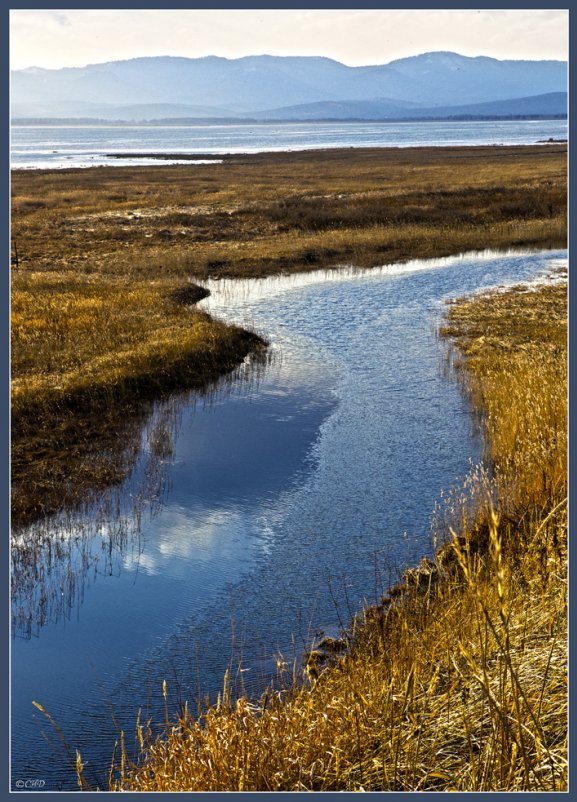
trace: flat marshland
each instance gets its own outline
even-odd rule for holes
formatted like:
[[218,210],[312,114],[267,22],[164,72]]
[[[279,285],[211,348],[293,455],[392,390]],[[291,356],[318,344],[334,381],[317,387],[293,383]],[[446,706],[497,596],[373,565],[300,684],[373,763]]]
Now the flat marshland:
[[[265,344],[257,335],[215,321],[194,306],[202,292],[192,285],[208,277],[256,276],[345,265],[374,266],[419,257],[445,256],[473,249],[566,247],[566,145],[342,150],[232,156],[214,164],[52,171],[14,171],[12,181],[12,513],[16,525],[87,498],[91,490],[121,481],[128,471],[139,440],[138,425],[152,401],[173,390],[204,386]],[[454,364],[486,436],[486,467],[473,471],[464,486],[449,493],[437,516],[438,556],[411,570],[380,604],[361,612],[352,623],[345,648],[327,656],[331,644],[312,645],[305,673],[279,659],[279,677],[260,700],[233,697],[227,677],[219,700],[194,719],[186,710],[154,741],[142,721],[135,727],[140,756],[134,765],[121,739],[109,776],[112,790],[564,790],[567,784],[566,541],[567,506],[566,287],[551,283],[531,292],[522,288],[458,301],[450,306],[443,335],[454,342]],[[86,787],[80,754],[77,764],[80,785]]]
[[142,401],[178,387],[199,386],[231,368],[262,343],[257,337],[219,323],[193,309],[189,280],[218,276],[253,276],[351,264],[368,267],[412,258],[450,255],[472,249],[564,246],[566,239],[566,144],[533,146],[336,150],[230,156],[215,164],[12,172],[12,513],[15,526],[86,498],[90,488],[118,482],[126,473],[132,447],[122,432],[126,420],[142,415]]
[[22,268],[27,271],[60,271],[161,280],[194,276],[254,276],[347,264],[371,266],[413,258],[451,255],[465,250],[517,246],[549,247],[566,243],[566,144],[530,146],[328,150],[227,156],[222,163],[129,168],[118,167],[57,171],[20,171],[13,174],[13,234]]
[[[122,739],[111,767],[110,789],[130,791],[360,791],[562,791],[567,789],[567,409],[566,286],[550,285],[533,292],[520,289],[460,301],[451,306],[443,335],[453,339],[459,352],[456,368],[485,429],[487,467],[474,470],[462,487],[450,492],[437,518],[438,551],[435,560],[424,560],[376,606],[359,614],[351,626],[347,648],[326,659],[326,643],[308,655],[308,680],[300,681],[298,667],[279,662],[279,677],[260,699],[233,698],[227,676],[220,697],[197,719],[184,710],[178,720],[166,723],[166,733],[153,741],[140,719],[135,728],[141,754],[136,764],[130,761]],[[85,787],[80,754],[77,765],[80,785]]]

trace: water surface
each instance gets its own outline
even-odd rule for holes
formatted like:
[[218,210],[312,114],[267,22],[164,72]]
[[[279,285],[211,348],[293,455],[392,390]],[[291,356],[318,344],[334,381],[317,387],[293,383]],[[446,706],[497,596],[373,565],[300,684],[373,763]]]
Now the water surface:
[[[61,168],[109,165],[123,166],[170,163],[144,158],[134,159],[131,154],[169,153],[176,155],[171,163],[179,163],[177,154],[204,154],[249,153],[343,147],[393,147],[534,144],[543,140],[567,138],[567,120],[547,120],[427,121],[399,122],[345,122],[259,123],[175,125],[11,125],[11,164],[13,168]],[[125,154],[124,158],[115,158],[112,154]]]
[[[99,519],[58,516],[42,525],[52,556],[37,567],[37,581],[15,596],[12,653],[12,787],[20,779],[45,779],[45,790],[76,787],[57,738],[31,702],[37,699],[54,717],[70,744],[81,751],[89,781],[105,786],[109,760],[120,729],[132,735],[138,709],[160,721],[163,715],[162,682],[167,679],[171,711],[184,699],[194,700],[219,689],[226,666],[243,661],[239,677],[251,693],[256,690],[279,653],[289,659],[321,632],[336,633],[364,603],[374,602],[405,566],[432,552],[431,513],[442,492],[461,482],[482,448],[467,402],[446,370],[446,349],[435,333],[446,299],[486,287],[533,280],[566,263],[566,251],[533,254],[481,254],[396,265],[370,271],[349,270],[245,281],[224,280],[211,282],[212,296],[202,304],[213,313],[254,327],[271,341],[269,364],[244,364],[234,383],[226,382],[207,399],[190,394],[157,406],[143,434],[141,459],[113,509]],[[152,464],[162,475],[152,497],[140,497]],[[162,459],[149,459],[160,441]]]

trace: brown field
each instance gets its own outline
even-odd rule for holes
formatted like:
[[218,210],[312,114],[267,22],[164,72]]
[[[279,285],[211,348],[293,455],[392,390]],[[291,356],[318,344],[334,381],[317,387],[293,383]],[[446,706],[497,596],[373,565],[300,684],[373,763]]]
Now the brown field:
[[[350,264],[369,266],[413,258],[449,255],[471,249],[563,246],[566,241],[566,145],[508,147],[338,150],[227,157],[222,164],[46,171],[15,171],[12,176],[12,436],[13,522],[17,524],[44,514],[85,494],[92,478],[98,487],[118,480],[127,472],[123,460],[110,454],[109,444],[122,442],[122,422],[128,410],[141,415],[141,401],[178,387],[199,386],[237,363],[261,341],[216,322],[187,305],[188,279],[212,276],[252,276]],[[98,456],[107,451],[109,458],[101,465]]]
[[13,175],[13,238],[17,244],[20,266],[27,270],[71,270],[89,273],[138,276],[159,280],[167,277],[253,275],[347,264],[376,265],[416,257],[442,256],[476,248],[558,245],[566,241],[566,144],[514,147],[383,149],[353,149],[228,157],[223,164],[125,168],[121,167],[58,171],[19,171]]

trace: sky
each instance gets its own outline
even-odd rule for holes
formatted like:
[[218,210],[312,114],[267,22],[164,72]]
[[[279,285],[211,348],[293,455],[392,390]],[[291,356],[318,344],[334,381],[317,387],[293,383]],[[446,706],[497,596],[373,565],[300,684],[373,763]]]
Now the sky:
[[237,58],[247,55],[318,55],[330,57],[351,66],[387,63],[395,59],[435,50],[449,50],[468,56],[486,55],[501,59],[568,59],[568,10],[187,10],[87,10],[11,10],[10,15],[11,69],[31,67],[57,68],[146,56],[168,55],[194,57],[210,55]]

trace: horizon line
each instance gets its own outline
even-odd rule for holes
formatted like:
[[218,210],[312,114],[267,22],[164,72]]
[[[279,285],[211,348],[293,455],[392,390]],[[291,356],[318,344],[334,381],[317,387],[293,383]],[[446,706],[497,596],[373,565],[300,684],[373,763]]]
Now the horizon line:
[[457,51],[445,50],[429,50],[411,55],[399,57],[387,62],[356,65],[350,65],[331,57],[320,54],[315,55],[259,53],[248,54],[243,56],[230,57],[213,54],[209,54],[202,56],[186,56],[174,54],[132,56],[124,58],[115,58],[100,62],[91,62],[81,65],[67,65],[59,67],[43,67],[35,63],[25,67],[10,68],[10,72],[15,72],[32,70],[55,71],[66,69],[84,69],[105,64],[118,63],[147,59],[179,59],[189,61],[198,61],[206,59],[216,59],[233,62],[251,58],[306,59],[322,59],[336,63],[349,69],[363,69],[379,67],[386,67],[400,61],[430,55],[446,54],[458,56],[467,59],[488,59],[501,62],[508,61],[537,63],[542,62],[552,62],[568,64],[568,59],[559,59],[545,58],[541,59],[519,58],[500,58],[484,54],[473,56],[466,55]]

